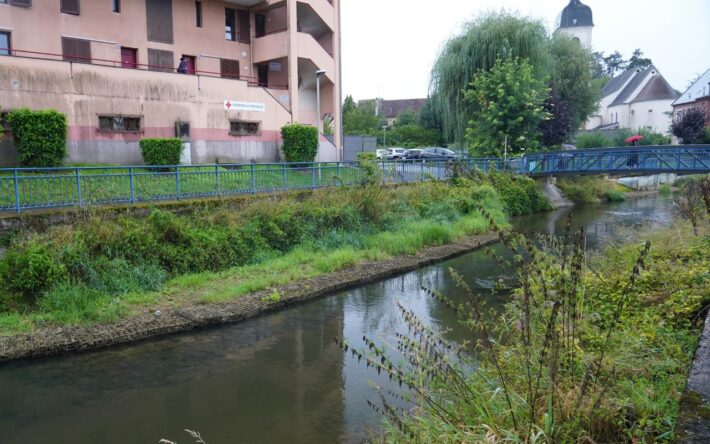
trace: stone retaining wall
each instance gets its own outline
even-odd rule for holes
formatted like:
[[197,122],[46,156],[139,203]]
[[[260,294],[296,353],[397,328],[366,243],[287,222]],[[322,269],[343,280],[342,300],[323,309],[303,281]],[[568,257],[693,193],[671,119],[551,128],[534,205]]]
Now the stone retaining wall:
[[678,442],[685,444],[705,444],[710,443],[710,310],[706,316],[704,329],[690,370],[686,389],[681,399],[680,413],[677,428]]

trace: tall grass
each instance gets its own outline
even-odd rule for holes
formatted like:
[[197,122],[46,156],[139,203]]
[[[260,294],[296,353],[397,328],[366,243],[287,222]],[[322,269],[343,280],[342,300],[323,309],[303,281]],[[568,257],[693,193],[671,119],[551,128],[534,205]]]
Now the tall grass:
[[[568,224],[567,233],[559,238],[547,237],[532,239],[499,230],[502,243],[511,251],[519,285],[502,312],[492,312],[452,269],[456,283],[469,295],[465,303],[457,303],[433,288],[423,287],[432,297],[456,314],[467,329],[476,353],[470,353],[468,346],[447,341],[442,333],[434,331],[403,304],[397,305],[408,334],[397,334],[392,346],[382,346],[370,338],[364,338],[365,349],[354,349],[337,337],[335,342],[360,362],[405,387],[404,393],[381,393],[380,401],[367,403],[384,417],[387,429],[376,441],[437,443],[486,442],[552,443],[565,442],[668,442],[673,439],[679,399],[699,332],[697,314],[710,304],[710,288],[707,225],[702,237],[693,237],[688,224],[680,223],[670,229],[646,235],[651,240],[643,244],[615,245],[590,262],[586,261],[584,229],[572,234]],[[415,409],[399,410],[402,398],[413,402]]]

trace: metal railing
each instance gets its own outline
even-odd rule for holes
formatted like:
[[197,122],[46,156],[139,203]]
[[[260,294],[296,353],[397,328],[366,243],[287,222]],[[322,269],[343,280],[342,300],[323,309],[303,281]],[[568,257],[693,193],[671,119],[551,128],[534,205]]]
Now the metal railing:
[[[356,162],[225,164],[193,166],[163,166],[31,168],[0,169],[0,211],[22,211],[32,209],[109,204],[133,204],[144,202],[190,199],[355,185],[367,180],[367,171]],[[633,175],[671,172],[684,174],[697,173],[710,173],[710,146],[692,146],[688,147],[646,147],[540,153],[514,158],[477,158],[458,160],[399,161],[395,162],[380,161],[376,162],[387,183],[406,183],[449,178],[459,170],[505,171],[532,176],[575,174],[620,174]]]

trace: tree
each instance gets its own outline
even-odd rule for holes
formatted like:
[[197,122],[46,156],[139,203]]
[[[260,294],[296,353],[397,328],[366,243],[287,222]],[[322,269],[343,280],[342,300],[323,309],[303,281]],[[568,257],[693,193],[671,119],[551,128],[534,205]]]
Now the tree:
[[636,68],[645,69],[652,65],[651,59],[647,58],[643,58],[643,54],[644,54],[641,50],[637,48],[633,53],[631,57],[628,62],[628,69]]
[[705,134],[705,116],[703,112],[697,109],[691,109],[683,113],[681,118],[674,121],[671,126],[671,133],[678,138],[681,144],[698,144],[703,143]]
[[464,91],[478,73],[483,73],[493,67],[498,59],[510,59],[516,57],[527,60],[537,78],[544,78],[550,74],[551,60],[549,49],[549,37],[542,21],[519,17],[505,12],[486,14],[466,25],[462,34],[452,37],[444,46],[432,70],[430,89],[432,98],[436,101],[436,109],[441,115],[445,138],[452,140],[461,147],[464,143],[467,123],[471,118],[478,104],[464,99]]
[[437,101],[435,97],[429,97],[427,101],[419,112],[418,119],[418,123],[425,128],[430,129],[434,129],[442,133],[443,125],[441,114],[437,108]]
[[395,122],[395,126],[414,125],[417,123],[417,115],[414,111],[410,110],[406,110],[397,116]]
[[345,115],[353,111],[357,108],[357,106],[352,96],[353,95],[347,95],[343,103],[342,114]]
[[616,51],[608,56],[604,57],[604,61],[606,68],[606,74],[610,77],[614,77],[617,73],[626,70],[627,63],[619,51]]
[[443,143],[440,131],[425,128],[417,124],[411,124],[409,125],[400,125],[396,126],[388,133],[387,137],[389,145],[394,145],[409,148],[439,146]]
[[505,60],[499,59],[491,70],[479,73],[465,94],[465,99],[473,105],[474,111],[466,132],[466,137],[472,154],[500,156],[503,151],[503,146],[506,141],[508,153],[514,154],[537,148],[539,144],[539,124],[549,116],[544,109],[543,102],[548,92],[544,82],[536,78],[533,66],[525,60],[516,58]]
[[543,106],[549,117],[542,121],[539,128],[541,133],[541,138],[543,145],[548,147],[560,145],[566,141],[568,137],[574,130],[572,113],[568,103],[552,92],[544,102]]
[[605,61],[604,52],[592,52],[592,77],[595,79],[604,78],[608,79],[606,66]]
[[381,128],[385,122],[380,117],[375,115],[375,102],[369,102],[353,108],[343,115],[343,127],[345,135],[375,135]]
[[592,55],[576,41],[563,34],[556,34],[551,41],[551,51],[553,62],[553,66],[550,84],[552,93],[567,104],[571,119],[571,124],[573,129],[579,128],[586,120],[589,115],[597,109],[600,90],[595,85],[592,78],[593,60]]

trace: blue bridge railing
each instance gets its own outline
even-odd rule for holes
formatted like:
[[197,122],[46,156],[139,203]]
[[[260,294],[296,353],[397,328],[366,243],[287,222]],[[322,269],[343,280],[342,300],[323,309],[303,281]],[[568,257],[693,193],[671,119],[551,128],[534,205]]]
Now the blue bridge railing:
[[[0,211],[21,211],[33,209],[106,204],[133,204],[143,202],[190,199],[245,194],[251,194],[358,184],[365,180],[365,173],[356,162],[339,162],[335,163],[299,163],[231,164],[188,166],[167,166],[28,168],[0,169]],[[632,175],[671,172],[685,174],[710,172],[710,146],[685,146],[681,147],[646,147],[537,153],[515,158],[477,158],[454,161],[418,161],[378,162],[387,183],[403,183],[449,178],[455,173],[456,168],[505,171],[532,176],[575,174],[593,174]]]

